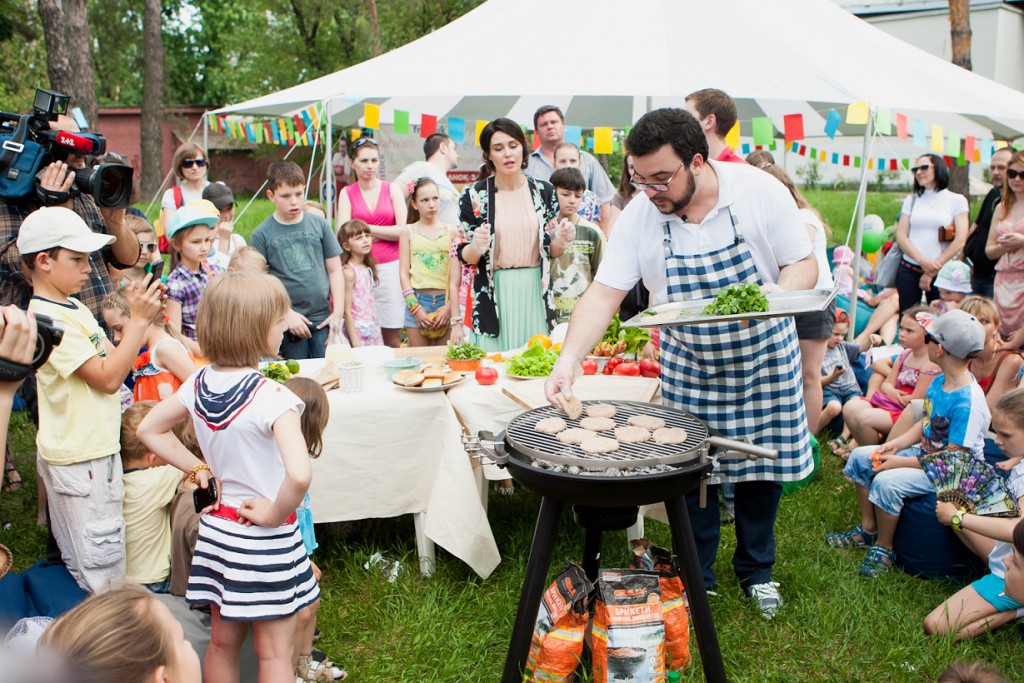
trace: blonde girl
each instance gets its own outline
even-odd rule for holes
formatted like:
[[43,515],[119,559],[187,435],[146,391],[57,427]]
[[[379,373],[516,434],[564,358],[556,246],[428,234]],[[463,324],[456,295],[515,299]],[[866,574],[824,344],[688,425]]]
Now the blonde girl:
[[[323,444],[323,434],[327,426],[330,410],[327,396],[322,386],[314,380],[303,377],[294,377],[285,383],[285,387],[292,391],[305,405],[301,421],[301,428],[311,458],[317,458],[321,455]],[[345,680],[349,674],[338,668],[330,660],[318,661],[312,658],[313,639],[316,629],[319,599],[299,613],[295,639],[296,677],[303,681],[322,681]],[[297,511],[303,542],[307,555],[311,555],[318,546],[316,538],[308,491]],[[315,562],[309,559],[317,582],[321,581],[321,572]]]
[[[303,402],[286,388],[262,376],[256,369],[261,358],[275,357],[286,329],[291,300],[280,281],[269,275],[230,272],[213,280],[201,301],[197,319],[200,342],[211,365],[198,371],[171,397],[158,404],[139,425],[138,436],[152,453],[185,472],[202,489],[208,491],[215,477],[219,496],[203,509],[185,599],[192,605],[209,605],[212,617],[211,638],[203,666],[205,680],[231,683],[239,681],[239,651],[251,624],[261,681],[292,681],[295,668],[293,645],[298,613],[319,599],[319,588],[303,546],[295,512],[310,485],[311,469],[300,421]],[[184,419],[191,419],[206,463],[188,451],[171,430]]]
[[[1014,530],[1022,517],[1002,518],[975,515],[959,510],[953,503],[939,501],[936,507],[936,515],[939,522],[954,529],[965,546],[987,562],[990,573],[954,594],[928,614],[924,621],[924,630],[931,635],[953,635],[958,639],[973,638],[1024,616],[1024,604],[1006,594],[1005,583],[1010,558],[1013,553]],[[996,404],[992,414],[992,429],[997,447],[1009,458],[1017,460],[1018,464],[1011,470],[1007,483],[1011,495],[1017,498],[1018,507],[1024,506],[1024,465],[1019,464],[1024,452],[1024,390],[1018,389],[1004,395]]]
[[345,322],[346,332],[352,347],[379,345],[384,345],[384,341],[374,302],[374,289],[378,282],[377,264],[372,252],[373,243],[371,230],[366,223],[360,220],[350,220],[341,225],[337,236],[343,250],[342,259],[345,288]]
[[[132,373],[135,380],[133,398],[135,402],[150,400],[162,400],[173,394],[184,381],[195,372],[196,362],[186,347],[184,338],[170,323],[168,316],[164,313],[160,315],[148,326],[144,339],[144,350],[137,356]],[[104,301],[101,313],[105,324],[111,330],[113,343],[119,344],[125,327],[132,317],[125,287],[109,294]]]
[[454,227],[443,224],[437,218],[440,208],[440,195],[436,182],[424,176],[414,183],[409,193],[409,224],[402,232],[400,238],[400,276],[406,308],[405,324],[410,346],[444,345],[448,340],[450,332],[457,326],[461,337],[460,316],[458,310],[458,291],[461,280],[461,263],[450,257],[451,245],[456,233]]
[[196,319],[200,298],[216,272],[207,261],[213,238],[213,226],[217,223],[219,214],[211,203],[206,200],[181,207],[173,216],[167,232],[171,257],[171,271],[166,280],[167,288],[166,312],[173,327],[186,338],[186,346],[193,355],[202,355],[197,343]]
[[147,683],[151,681],[162,681],[166,683],[200,683],[202,678],[198,656],[190,643],[185,638],[182,626],[162,603],[144,588],[136,584],[127,584],[109,588],[92,596],[54,621],[43,634],[39,642],[37,666],[52,667],[56,669],[51,680],[75,681],[79,683]]
[[904,351],[896,360],[879,389],[875,391],[866,399],[855,399],[844,405],[843,416],[846,427],[852,438],[846,439],[845,454],[858,445],[880,444],[890,433],[906,407],[914,399],[923,399],[927,388],[940,370],[928,357],[924,330],[914,317],[919,312],[926,312],[928,308],[918,305],[906,311],[901,319],[898,340]]
[[1016,387],[1016,379],[1024,364],[1020,350],[1003,348],[1002,341],[999,335],[1001,320],[997,307],[992,299],[981,296],[973,295],[964,298],[960,304],[960,309],[974,316],[986,331],[986,344],[981,353],[970,361],[969,367],[985,394],[990,411],[994,410],[996,404],[1001,397]]

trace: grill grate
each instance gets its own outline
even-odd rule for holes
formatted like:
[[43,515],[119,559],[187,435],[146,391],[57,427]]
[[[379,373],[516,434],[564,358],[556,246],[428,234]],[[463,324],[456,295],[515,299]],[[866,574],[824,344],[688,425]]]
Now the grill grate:
[[[583,401],[584,406],[600,403],[614,405],[618,411],[612,419],[616,426],[626,426],[630,416],[645,415],[664,419],[667,427],[678,427],[687,430],[687,439],[683,444],[667,445],[659,444],[652,439],[642,443],[620,443],[617,451],[604,454],[587,454],[577,445],[563,444],[553,435],[534,431],[538,420],[557,416],[565,420],[569,428],[580,427],[579,420],[571,420],[559,409],[553,406],[546,406],[525,412],[512,419],[506,430],[506,441],[513,452],[529,457],[542,466],[564,466],[592,470],[656,468],[687,463],[697,459],[708,438],[708,429],[702,421],[687,413],[656,404],[622,401]],[[612,432],[601,432],[601,436],[613,436]]]

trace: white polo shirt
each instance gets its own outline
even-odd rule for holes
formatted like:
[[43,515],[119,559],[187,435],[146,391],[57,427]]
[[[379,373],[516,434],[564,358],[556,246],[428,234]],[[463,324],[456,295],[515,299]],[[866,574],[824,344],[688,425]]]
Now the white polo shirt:
[[662,214],[644,193],[640,193],[626,207],[617,221],[595,280],[606,286],[625,291],[631,289],[641,278],[652,295],[653,306],[668,302],[665,253],[663,241],[663,224],[669,222],[673,253],[684,255],[705,253],[727,247],[734,240],[730,211],[737,222],[737,231],[745,239],[763,283],[777,283],[780,269],[801,260],[811,254],[812,248],[803,219],[787,189],[779,181],[763,171],[748,165],[708,161],[718,176],[719,195],[717,204],[699,224],[683,222],[679,216]]

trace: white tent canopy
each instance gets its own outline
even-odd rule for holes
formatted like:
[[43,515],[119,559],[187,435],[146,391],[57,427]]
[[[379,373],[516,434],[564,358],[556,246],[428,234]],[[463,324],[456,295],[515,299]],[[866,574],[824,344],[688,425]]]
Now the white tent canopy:
[[[741,121],[767,114],[781,131],[783,114],[803,113],[807,136],[819,135],[829,106],[865,101],[979,137],[1014,137],[1024,132],[1024,94],[964,70],[889,35],[825,0],[489,0],[459,19],[415,41],[361,64],[278,92],[217,110],[217,114],[286,115],[311,104],[328,102],[335,125],[358,125],[365,101],[382,105],[382,122],[389,122],[395,108],[418,114],[489,120],[503,115],[530,124],[534,110],[543,103],[561,105],[569,123],[585,127],[629,125],[651,107],[679,105],[686,94],[705,87],[721,88],[737,99]],[[863,127],[842,125],[839,131],[861,135]]]

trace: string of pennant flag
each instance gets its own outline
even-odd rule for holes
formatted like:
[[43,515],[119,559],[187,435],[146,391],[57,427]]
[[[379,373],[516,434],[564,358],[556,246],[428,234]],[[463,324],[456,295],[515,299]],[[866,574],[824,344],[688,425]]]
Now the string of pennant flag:
[[[875,131],[883,136],[896,135],[899,139],[912,141],[914,145],[944,156],[948,163],[989,163],[993,152],[1007,145],[1007,141],[964,135],[956,130],[945,131],[943,127],[881,107],[872,110],[866,102],[857,102],[848,106],[845,116],[833,107],[825,114],[824,135],[834,140],[841,123],[864,125],[873,114]],[[209,130],[256,144],[315,145],[322,120],[318,109],[314,104],[293,116],[256,121],[251,118],[209,114],[207,118]],[[783,116],[783,141],[787,150],[823,163],[859,168],[864,161],[861,157],[801,144],[805,139],[804,114],[796,113]],[[749,129],[741,132],[741,121],[737,121],[726,137],[726,144],[746,154],[752,149],[776,148],[775,129],[771,117],[756,117],[743,122]],[[588,136],[580,126],[566,125],[565,139],[597,154],[607,154],[619,151],[625,134],[617,134],[614,127],[594,127]],[[458,145],[470,140],[478,146],[481,132],[488,122],[448,116],[444,130]],[[365,103],[362,126],[349,131],[350,139],[356,139],[366,130],[380,130],[381,105]],[[879,158],[867,158],[868,169],[896,170],[910,167],[911,158]],[[409,135],[412,131],[412,117],[409,111],[394,109],[392,113],[393,130],[396,135]],[[421,114],[419,124],[419,137],[426,138],[438,131],[440,118],[435,115]],[[753,143],[741,143],[741,133],[748,134]],[[534,135],[531,146],[536,149],[541,143]]]

